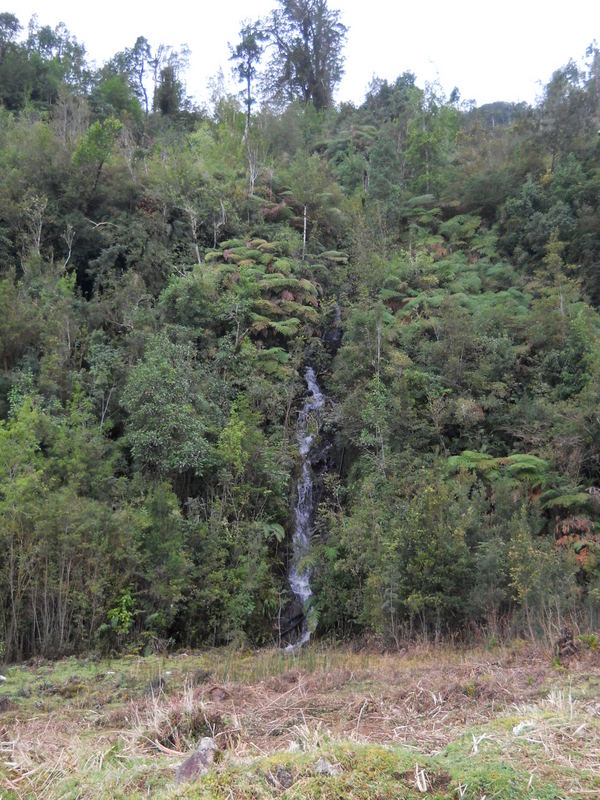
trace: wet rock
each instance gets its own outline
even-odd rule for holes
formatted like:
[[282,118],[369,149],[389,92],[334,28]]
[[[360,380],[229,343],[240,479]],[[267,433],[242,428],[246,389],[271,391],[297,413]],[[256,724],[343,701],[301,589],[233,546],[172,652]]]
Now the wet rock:
[[341,773],[341,769],[339,764],[333,764],[326,759],[322,757],[317,761],[316,767],[316,772],[321,775],[336,776]]
[[288,605],[284,610],[279,621],[279,628],[278,633],[280,638],[286,643],[294,643],[298,637],[304,621],[304,610],[303,605],[298,597],[294,596]]
[[176,783],[183,783],[193,781],[206,774],[209,770],[215,759],[218,748],[213,738],[206,737],[201,740],[199,748],[185,761],[179,767],[176,774]]

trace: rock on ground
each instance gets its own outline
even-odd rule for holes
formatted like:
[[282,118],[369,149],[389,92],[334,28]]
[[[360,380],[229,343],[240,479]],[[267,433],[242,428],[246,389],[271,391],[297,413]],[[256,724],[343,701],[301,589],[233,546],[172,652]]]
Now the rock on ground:
[[328,775],[332,776],[339,775],[341,771],[339,764],[333,764],[326,759],[321,757],[318,761],[316,765],[316,772],[321,775]]
[[215,759],[215,755],[218,749],[215,742],[212,738],[206,737],[201,740],[199,748],[185,761],[179,767],[176,774],[176,782],[181,783],[195,780],[208,772],[210,767]]

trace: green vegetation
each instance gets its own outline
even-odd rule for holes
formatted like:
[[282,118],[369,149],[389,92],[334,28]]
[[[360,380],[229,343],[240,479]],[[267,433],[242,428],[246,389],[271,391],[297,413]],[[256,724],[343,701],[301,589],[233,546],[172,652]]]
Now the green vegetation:
[[566,621],[585,637],[597,633],[600,608],[600,414],[600,293],[599,52],[591,46],[584,69],[571,63],[554,73],[538,106],[499,104],[476,109],[405,72],[392,83],[375,79],[360,107],[331,101],[343,69],[345,26],[323,0],[280,1],[267,20],[245,23],[230,53],[243,98],[216,89],[210,109],[195,108],[181,80],[188,53],[139,39],[95,71],[66,27],[22,26],[12,14],[0,14],[0,653],[5,662],[83,654],[150,654],[174,647],[275,643],[290,596],[286,573],[298,459],[296,428],[307,362],[314,366],[327,400],[317,443],[323,454],[310,565],[317,636],[371,635],[396,646],[409,639],[516,636],[555,638]]

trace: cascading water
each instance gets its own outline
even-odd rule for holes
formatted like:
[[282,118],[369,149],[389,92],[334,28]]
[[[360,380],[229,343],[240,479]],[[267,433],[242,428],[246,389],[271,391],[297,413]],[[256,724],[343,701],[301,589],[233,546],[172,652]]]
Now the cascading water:
[[[310,552],[310,541],[314,507],[314,483],[311,465],[311,450],[314,444],[320,411],[325,401],[319,387],[312,367],[306,367],[305,378],[309,393],[300,412],[298,420],[297,437],[302,463],[297,492],[297,501],[295,507],[295,522],[292,541],[293,547],[293,555],[288,571],[288,578],[292,591],[305,609],[312,595],[310,583],[311,574],[309,568],[302,566],[302,559]],[[302,647],[311,637],[310,610],[303,618],[301,636],[294,647]]]

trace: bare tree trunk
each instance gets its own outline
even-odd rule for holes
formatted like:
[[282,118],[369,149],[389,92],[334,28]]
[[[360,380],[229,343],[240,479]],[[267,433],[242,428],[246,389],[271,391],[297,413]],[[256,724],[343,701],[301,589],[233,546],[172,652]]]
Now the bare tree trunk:
[[227,221],[227,217],[223,201],[221,199],[219,200],[221,211],[221,215],[219,219],[213,216],[213,245],[215,249],[217,246],[217,242],[219,230],[225,225]]
[[259,160],[258,145],[251,144],[249,140],[247,142],[247,154],[249,174],[249,188],[250,194],[254,194],[255,183],[259,173]]
[[189,219],[192,232],[193,244],[198,265],[202,263],[199,248],[197,235],[198,223],[198,215],[195,209],[191,205],[187,204],[185,208]]
[[251,80],[250,71],[248,71],[247,78],[247,97],[246,101],[247,107],[246,120],[244,137],[246,138],[249,132],[251,116],[251,107],[252,103],[251,92]]
[[302,257],[302,261],[306,260],[305,259],[306,248],[307,232],[307,207],[308,206],[304,205],[303,220],[303,238]]
[[[24,211],[25,223],[29,233],[30,238],[29,243],[29,250],[33,252],[37,255],[40,255],[44,213],[46,209],[48,201],[46,196],[30,195],[28,200],[28,204]],[[25,251],[27,254],[27,244],[25,244]]]
[[73,227],[70,223],[67,223],[66,229],[63,238],[67,245],[68,252],[63,264],[63,268],[66,268],[67,264],[68,264],[71,257],[72,251],[73,242],[75,237],[75,231]]

